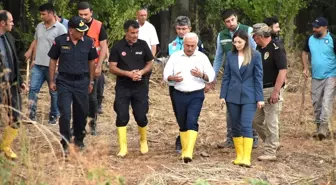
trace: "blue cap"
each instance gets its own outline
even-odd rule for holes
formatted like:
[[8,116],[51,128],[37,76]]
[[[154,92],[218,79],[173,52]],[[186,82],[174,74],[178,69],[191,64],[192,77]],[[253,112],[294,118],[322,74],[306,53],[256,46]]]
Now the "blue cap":
[[316,18],[312,24],[313,27],[315,27],[328,26],[328,20],[326,18],[322,17],[318,17],[317,20]]

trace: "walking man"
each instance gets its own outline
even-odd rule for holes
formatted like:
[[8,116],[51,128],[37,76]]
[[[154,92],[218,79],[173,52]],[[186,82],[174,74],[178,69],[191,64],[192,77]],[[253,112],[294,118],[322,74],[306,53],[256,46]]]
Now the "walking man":
[[274,41],[271,36],[271,28],[264,23],[259,23],[254,25],[253,26],[253,37],[258,46],[257,49],[261,54],[263,65],[263,90],[265,106],[261,109],[258,109],[255,115],[253,123],[254,128],[256,129],[259,135],[264,142],[264,154],[258,157],[258,160],[276,160],[276,152],[280,145],[279,134],[279,115],[281,110],[283,99],[283,88],[285,84],[286,75],[287,71],[287,62],[285,49]]
[[187,163],[192,161],[194,148],[198,133],[198,120],[202,107],[204,99],[204,91],[205,83],[211,82],[215,76],[214,71],[209,60],[206,55],[199,51],[197,51],[198,36],[194,33],[187,33],[184,37],[184,49],[173,54],[168,61],[164,70],[164,80],[168,82],[174,81],[173,100],[175,104],[177,120],[180,128],[180,136],[182,147],[182,151],[181,158]]
[[22,90],[27,91],[27,86],[23,82],[19,69],[19,62],[16,50],[15,41],[14,37],[9,33],[12,29],[14,24],[12,14],[5,10],[0,10],[0,61],[1,65],[0,68],[0,72],[3,74],[0,79],[0,104],[5,107],[1,107],[0,120],[5,126],[4,132],[2,136],[2,140],[0,146],[0,150],[4,152],[6,157],[12,159],[16,159],[17,155],[12,151],[11,146],[14,140],[17,136],[20,125],[20,116],[18,111],[21,111],[21,100],[20,91]]
[[332,115],[333,103],[335,95],[336,77],[336,36],[328,31],[328,23],[327,19],[323,17],[319,17],[312,23],[313,29],[314,34],[308,37],[308,38],[302,53],[302,60],[304,69],[303,72],[305,78],[309,78],[308,61],[308,53],[312,54],[311,55],[312,85],[312,101],[314,110],[316,129],[316,131],[313,135],[313,137],[317,137],[322,140],[329,136],[330,132],[329,128],[330,120]]
[[[49,69],[50,59],[47,55],[53,43],[53,41],[56,37],[68,33],[65,27],[55,19],[55,10],[52,4],[47,3],[39,6],[40,15],[43,22],[42,22],[37,25],[33,43],[30,45],[34,48],[36,44],[36,48],[35,61],[32,65],[31,74],[30,85],[30,89],[28,97],[29,101],[28,103],[29,109],[29,118],[32,120],[36,120],[37,102],[38,97],[37,96],[44,82],[46,81],[49,83],[55,79],[49,79]],[[57,105],[57,92],[49,88],[50,98],[51,96],[49,119],[49,124],[56,124],[57,120],[59,116],[59,111]],[[29,51],[35,50],[30,48]]]
[[[79,3],[77,7],[78,11],[78,15],[83,18],[84,22],[86,23],[89,28],[85,33],[85,35],[90,37],[94,41],[94,45],[97,50],[99,57],[95,61],[95,76],[93,89],[89,96],[90,103],[89,104],[89,116],[90,120],[89,125],[91,129],[91,135],[97,135],[96,131],[97,117],[99,106],[97,96],[97,92],[98,84],[104,84],[104,78],[100,78],[101,75],[103,75],[102,72],[103,61],[105,60],[107,53],[108,48],[107,43],[107,34],[102,22],[97,20],[92,17],[93,13],[92,7],[89,3],[84,1]],[[101,88],[104,88],[104,86],[98,86]],[[101,93],[104,89],[100,89]]]
[[56,64],[59,59],[58,74],[56,82],[52,80],[48,83],[51,90],[58,91],[58,105],[60,112],[60,117],[59,121],[60,129],[60,133],[62,137],[61,143],[65,152],[67,152],[68,144],[70,141],[70,131],[71,109],[71,104],[73,114],[74,144],[81,149],[84,147],[84,143],[86,120],[88,115],[89,101],[89,93],[92,91],[94,83],[94,77],[95,65],[94,61],[98,56],[95,48],[92,39],[84,35],[84,32],[89,29],[82,18],[78,16],[75,16],[70,19],[68,24],[69,28],[69,34],[64,34],[56,38],[53,45],[48,54],[51,59],[49,69],[50,79],[55,79]]
[[110,64],[110,72],[117,76],[115,90],[115,94],[114,109],[117,115],[116,121],[120,150],[117,156],[124,157],[128,153],[127,144],[127,129],[126,127],[129,121],[129,106],[132,106],[134,117],[137,123],[140,136],[140,151],[143,155],[148,152],[147,135],[147,126],[148,122],[147,115],[149,107],[148,101],[149,83],[149,74],[152,68],[153,62],[153,55],[148,45],[144,40],[138,39],[139,29],[139,23],[134,20],[127,20],[124,24],[125,37],[117,42],[111,49],[109,60]]
[[[192,30],[191,23],[190,19],[186,16],[178,16],[175,20],[175,28],[177,36],[168,46],[168,53],[170,57],[173,53],[180,51],[184,49],[183,47],[184,43],[183,40],[184,36]],[[169,84],[169,93],[172,104],[175,117],[176,117],[176,109],[175,104],[173,100],[174,82],[170,81],[172,82],[167,83]],[[181,153],[182,148],[181,144],[180,135],[178,135],[176,139],[175,146],[175,148],[177,153]],[[197,44],[198,48],[199,51],[203,51],[203,45],[201,41],[199,40]]]

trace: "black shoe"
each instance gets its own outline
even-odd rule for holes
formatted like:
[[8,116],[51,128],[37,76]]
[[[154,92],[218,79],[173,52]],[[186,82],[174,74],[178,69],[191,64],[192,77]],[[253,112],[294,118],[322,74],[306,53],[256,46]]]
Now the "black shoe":
[[176,149],[175,149],[178,154],[181,154],[182,148],[180,137],[181,136],[177,136],[175,145]]
[[234,148],[234,146],[232,138],[227,138],[227,140],[223,143],[221,143],[217,144],[217,147],[220,148]]
[[32,121],[36,121],[36,114],[32,113],[29,114],[29,119]]
[[253,144],[252,148],[255,149],[259,146],[258,141],[258,137],[254,137],[253,140]]
[[68,147],[68,145],[67,144],[62,144],[62,147],[66,158],[69,154]]
[[91,135],[96,136],[97,135],[96,130],[96,122],[92,120],[92,122],[91,120],[89,124],[91,131]]
[[83,142],[83,140],[74,139],[74,143],[76,147],[77,146],[80,150],[83,150],[85,146]]
[[56,116],[49,116],[49,120],[48,123],[52,125],[55,125],[57,123],[58,117]]
[[100,104],[98,107],[98,114],[103,114],[102,106]]

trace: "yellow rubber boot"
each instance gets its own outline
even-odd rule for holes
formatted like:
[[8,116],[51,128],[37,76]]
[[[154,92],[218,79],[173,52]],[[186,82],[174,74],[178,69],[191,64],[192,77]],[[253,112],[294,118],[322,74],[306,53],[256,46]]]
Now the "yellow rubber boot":
[[117,127],[118,137],[120,149],[119,153],[116,155],[120,157],[125,157],[128,151],[127,150],[127,130],[126,126],[124,127]]
[[253,138],[243,138],[243,143],[244,141],[243,147],[244,151],[243,156],[243,160],[242,160],[240,165],[243,166],[247,167],[251,167],[251,157],[253,142]]
[[243,137],[233,137],[233,140],[236,153],[236,158],[233,162],[233,164],[237,165],[241,164],[242,159],[243,161],[244,149],[244,141]]
[[3,139],[0,148],[5,154],[6,156],[7,157],[11,159],[16,159],[17,157],[17,155],[12,151],[11,146],[11,145],[13,141],[16,137],[18,133],[18,129],[15,129],[9,126],[7,127],[6,127],[3,134]]
[[147,137],[147,126],[143,127],[138,127],[138,129],[140,136],[140,150],[142,154],[144,154],[148,153],[149,149],[148,150]]
[[180,132],[181,146],[182,144],[182,146],[181,158],[182,160],[185,155],[187,147],[187,143],[188,139],[187,137],[188,137],[186,130],[185,132]]
[[188,130],[187,133],[187,140],[186,145],[187,143],[185,154],[183,158],[184,162],[187,163],[191,162],[193,157],[193,152],[197,137],[198,133],[197,131],[192,130]]

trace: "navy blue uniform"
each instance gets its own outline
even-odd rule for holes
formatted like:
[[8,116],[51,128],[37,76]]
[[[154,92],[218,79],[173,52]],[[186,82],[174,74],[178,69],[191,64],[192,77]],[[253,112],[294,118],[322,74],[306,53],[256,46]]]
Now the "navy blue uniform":
[[[146,115],[148,111],[148,101],[149,79],[150,74],[146,74],[142,76],[142,81],[133,81],[130,78],[122,76],[117,76],[117,80],[115,88],[116,93],[115,96],[114,109],[117,115],[116,123],[117,127],[121,127],[126,126],[129,120],[129,105],[131,104],[133,111],[134,116],[137,123],[140,127],[146,126],[148,122]],[[109,60],[111,62],[117,62],[117,67],[121,69],[126,71],[130,71],[138,69],[140,70],[144,68],[148,62],[153,60],[153,56],[146,42],[142,40],[138,39],[137,42],[132,45],[133,46],[129,45],[125,38],[116,43],[111,50]]]
[[86,119],[88,114],[89,104],[89,94],[88,89],[90,81],[89,76],[89,61],[96,59],[98,57],[97,52],[93,45],[93,41],[89,37],[85,36],[75,44],[70,39],[69,35],[65,34],[56,38],[53,45],[48,54],[50,58],[55,60],[59,59],[58,71],[59,73],[56,80],[56,85],[58,93],[58,106],[60,113],[60,117],[59,122],[61,135],[65,138],[61,141],[64,146],[66,144],[65,139],[70,142],[70,130],[71,108],[71,102],[73,107],[73,122],[75,141],[83,141],[85,134]]

